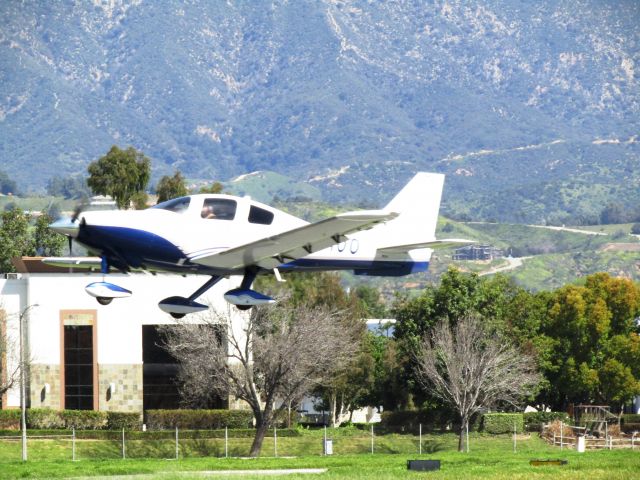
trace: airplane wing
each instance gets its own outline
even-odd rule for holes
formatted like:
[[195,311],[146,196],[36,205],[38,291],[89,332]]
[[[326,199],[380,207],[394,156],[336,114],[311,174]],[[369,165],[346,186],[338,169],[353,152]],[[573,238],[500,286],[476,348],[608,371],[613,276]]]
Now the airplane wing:
[[101,257],[45,257],[41,261],[48,265],[67,268],[90,269],[96,269],[100,270],[101,266]]
[[266,269],[272,269],[282,264],[305,256],[345,240],[347,234],[367,229],[378,223],[387,221],[397,217],[397,213],[385,211],[373,210],[342,213],[330,218],[311,224],[216,253],[209,253],[195,256],[190,258],[192,262],[212,267],[224,269],[237,269],[251,265],[256,265]]
[[379,252],[386,253],[405,253],[411,250],[424,248],[437,249],[441,249],[459,247],[475,243],[477,241],[462,239],[442,239],[440,240],[435,240],[427,242],[405,245],[401,245],[378,249]]

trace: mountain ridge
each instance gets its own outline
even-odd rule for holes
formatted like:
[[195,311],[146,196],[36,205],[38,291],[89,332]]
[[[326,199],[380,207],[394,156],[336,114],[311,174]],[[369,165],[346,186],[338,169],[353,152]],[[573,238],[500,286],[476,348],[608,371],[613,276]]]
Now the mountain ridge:
[[592,222],[608,202],[618,202],[631,211],[640,199],[640,148],[637,143],[640,94],[637,66],[640,61],[640,4],[633,2],[484,0],[474,3],[450,0],[424,4],[353,1],[294,2],[278,1],[258,6],[253,2],[187,4],[171,0],[161,4],[138,0],[89,4],[3,2],[0,11],[7,21],[0,28],[0,168],[28,189],[42,189],[50,177],[86,171],[87,164],[105,153],[112,144],[135,146],[154,159],[154,180],[179,168],[188,177],[224,180],[255,170],[270,170],[321,189],[326,200],[357,201],[390,196],[419,169],[447,173],[443,211],[457,217],[540,223]]

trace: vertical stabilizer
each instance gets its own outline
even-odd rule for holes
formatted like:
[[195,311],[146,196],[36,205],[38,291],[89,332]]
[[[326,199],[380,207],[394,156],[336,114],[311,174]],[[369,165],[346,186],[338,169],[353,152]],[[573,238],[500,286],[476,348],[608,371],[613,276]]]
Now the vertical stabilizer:
[[435,233],[444,181],[444,174],[420,172],[413,177],[391,201],[384,207],[385,211],[397,212],[399,216],[383,225],[374,228],[367,233],[371,234],[378,248],[384,248],[396,245],[404,245],[417,244],[435,240]]

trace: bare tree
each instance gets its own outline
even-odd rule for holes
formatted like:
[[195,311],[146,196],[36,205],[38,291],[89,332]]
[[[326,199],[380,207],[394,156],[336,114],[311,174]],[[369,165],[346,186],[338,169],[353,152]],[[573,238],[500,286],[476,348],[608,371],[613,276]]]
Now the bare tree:
[[278,413],[299,400],[316,385],[324,381],[347,363],[355,348],[351,333],[345,331],[340,312],[323,307],[310,307],[282,301],[275,306],[254,309],[243,326],[231,324],[228,316],[211,313],[198,325],[182,323],[180,328],[166,329],[166,348],[181,363],[179,376],[184,397],[191,402],[198,402],[213,396],[230,396],[246,401],[253,412],[256,423],[256,432],[250,452],[251,457],[259,455],[264,437]]
[[18,333],[12,335],[9,331],[8,316],[0,304],[0,397],[13,387],[19,382],[20,374],[19,342]]
[[500,404],[516,405],[526,396],[533,393],[540,379],[534,358],[518,350],[508,340],[489,331],[480,317],[472,316],[461,317],[453,327],[447,321],[441,321],[432,331],[431,336],[423,339],[416,355],[417,365],[417,377],[424,388],[431,389],[442,400],[456,409],[460,416],[461,426],[458,449],[463,452],[464,434],[468,427],[471,417],[482,409]]

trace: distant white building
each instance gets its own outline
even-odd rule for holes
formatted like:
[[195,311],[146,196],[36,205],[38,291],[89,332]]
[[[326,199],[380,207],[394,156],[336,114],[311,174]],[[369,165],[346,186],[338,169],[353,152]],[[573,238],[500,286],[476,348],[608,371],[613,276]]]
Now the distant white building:
[[[134,274],[108,274],[111,281],[134,292],[130,298],[117,299],[107,306],[100,305],[83,290],[86,285],[103,277],[100,273],[71,273],[67,270],[46,266],[38,259],[24,258],[16,264],[20,273],[4,275],[0,280],[0,308],[5,311],[5,324],[0,329],[15,348],[5,356],[5,372],[17,368],[19,355],[14,351],[19,344],[19,319],[22,314],[25,330],[25,355],[30,360],[27,387],[27,405],[34,408],[39,407],[125,411],[141,412],[150,408],[174,408],[178,406],[178,393],[174,378],[177,371],[177,364],[160,346],[158,326],[176,322],[156,306],[161,299],[175,295],[188,296],[206,281],[207,277],[193,276]],[[198,300],[229,316],[235,326],[242,325],[246,315],[224,301],[223,293],[239,285],[241,276],[222,280]],[[2,397],[2,408],[15,408],[20,406],[19,385]],[[218,407],[224,406],[228,399],[220,399]],[[242,408],[234,402],[230,407]]]

